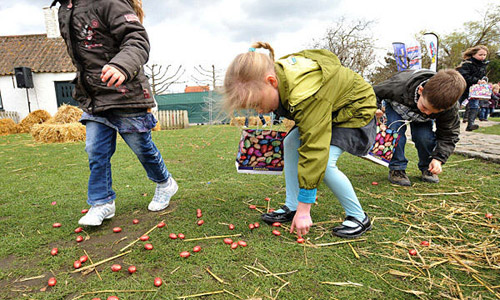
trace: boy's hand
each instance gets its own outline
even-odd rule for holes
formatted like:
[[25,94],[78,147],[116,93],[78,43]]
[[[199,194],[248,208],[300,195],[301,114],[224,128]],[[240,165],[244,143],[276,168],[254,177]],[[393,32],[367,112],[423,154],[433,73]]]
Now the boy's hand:
[[428,171],[430,171],[432,173],[437,175],[441,173],[442,171],[442,162],[436,159],[432,159],[431,163],[429,165]]
[[102,82],[108,82],[106,86],[110,87],[114,84],[117,88],[118,87],[125,81],[125,75],[119,71],[119,70],[114,67],[109,65],[105,65],[102,70],[101,74],[101,78]]
[[377,109],[375,113],[376,118],[379,119],[384,115],[384,113],[381,109]]
[[310,216],[310,210],[311,204],[307,203],[303,203],[299,202],[297,209],[297,211],[292,222],[291,226],[290,233],[293,233],[294,229],[296,229],[298,236],[301,237],[309,232],[309,230],[312,225],[312,220]]

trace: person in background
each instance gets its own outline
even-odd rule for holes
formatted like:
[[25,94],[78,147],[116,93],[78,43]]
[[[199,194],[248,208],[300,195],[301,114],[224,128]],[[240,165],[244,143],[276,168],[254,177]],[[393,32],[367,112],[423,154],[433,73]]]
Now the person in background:
[[490,114],[492,114],[497,104],[500,99],[500,95],[499,91],[500,89],[500,85],[496,84],[492,84],[492,94],[490,99],[488,100],[481,100],[480,103],[481,109],[480,107],[479,120],[482,121],[487,121]]
[[73,0],[54,0],[52,6],[59,2],[61,6],[58,13],[61,34],[67,46],[68,53],[77,69],[77,76],[74,81],[75,85],[74,98],[79,102],[79,106],[84,112],[80,121],[86,125],[86,144],[85,149],[88,155],[90,171],[87,202],[91,206],[87,214],[79,220],[79,225],[100,226],[104,219],[112,218],[115,214],[115,204],[116,194],[112,187],[111,159],[116,149],[117,132],[137,156],[145,170],[149,179],[156,183],[156,191],[147,208],[152,211],[164,210],[169,204],[170,199],[177,191],[178,185],[167,169],[160,153],[151,137],[151,130],[157,122],[149,110],[155,105],[147,78],[142,67],[148,61],[150,45],[146,31],[142,24],[143,12],[140,0],[117,0],[95,1]]
[[467,84],[467,86],[459,101],[461,103],[466,100],[469,100],[466,106],[466,110],[464,114],[463,123],[467,122],[466,130],[470,131],[478,129],[478,125],[474,123],[479,111],[479,99],[469,99],[469,90],[472,85],[486,82],[482,80],[486,75],[486,69],[489,62],[486,60],[488,53],[488,47],[481,45],[477,45],[466,50],[463,54],[463,61],[456,69],[464,78]]

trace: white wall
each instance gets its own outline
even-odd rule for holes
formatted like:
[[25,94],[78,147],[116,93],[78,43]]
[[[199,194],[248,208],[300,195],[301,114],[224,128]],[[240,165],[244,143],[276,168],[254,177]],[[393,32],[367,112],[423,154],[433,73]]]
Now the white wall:
[[[28,89],[31,111],[42,109],[47,111],[53,116],[57,111],[57,103],[55,87],[55,81],[70,81],[75,77],[76,73],[33,73],[33,79],[34,89]],[[27,116],[29,112],[28,107],[26,89],[17,88],[15,77],[16,76],[11,75],[7,76],[0,76],[0,92],[4,110],[7,111],[15,111],[19,113],[21,119]]]

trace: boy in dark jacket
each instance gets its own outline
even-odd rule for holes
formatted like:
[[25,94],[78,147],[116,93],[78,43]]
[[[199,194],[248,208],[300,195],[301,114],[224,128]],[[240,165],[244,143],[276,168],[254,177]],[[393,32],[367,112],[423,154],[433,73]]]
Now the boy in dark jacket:
[[[389,182],[404,186],[410,186],[411,183],[405,171],[408,161],[405,156],[406,133],[406,124],[410,124],[412,139],[417,149],[419,160],[418,166],[422,173],[422,180],[426,182],[439,183],[438,175],[442,172],[441,166],[448,158],[454,150],[455,146],[459,139],[460,125],[458,111],[459,107],[457,101],[465,90],[466,83],[462,76],[457,71],[449,69],[436,72],[428,70],[411,70],[398,73],[391,78],[373,87],[380,107],[382,99],[386,104],[385,110],[388,126],[399,133],[400,139],[389,164]],[[377,116],[382,116],[382,111],[377,109]],[[437,129],[433,130],[434,121]]]

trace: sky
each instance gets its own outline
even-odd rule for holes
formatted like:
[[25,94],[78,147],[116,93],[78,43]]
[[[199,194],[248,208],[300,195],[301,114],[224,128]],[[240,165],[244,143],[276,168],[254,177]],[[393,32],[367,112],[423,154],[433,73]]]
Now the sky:
[[[212,0],[142,0],[146,16],[144,23],[150,39],[151,49],[149,64],[171,65],[171,71],[181,65],[186,71],[183,79],[189,82],[173,87],[174,93],[186,84],[194,85],[189,79],[192,74],[200,77],[193,67],[199,65],[208,70],[213,64],[221,75],[234,57],[239,53],[247,51],[253,41],[265,41],[270,43],[278,57],[308,48],[313,42],[325,35],[326,30],[343,17],[348,21],[362,20],[374,22],[370,30],[373,35],[378,55],[375,60],[382,63],[384,54],[392,49],[392,42],[408,42],[423,29],[441,35],[462,29],[464,22],[480,20],[482,10],[496,0],[422,0],[416,1],[396,0]],[[53,0],[0,0],[0,35],[16,35],[45,33],[42,8],[49,5]]]

